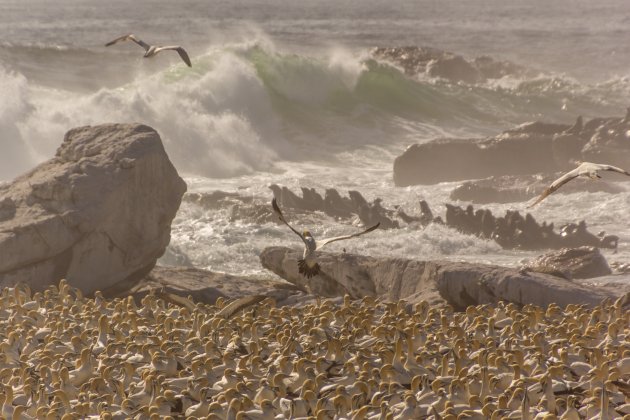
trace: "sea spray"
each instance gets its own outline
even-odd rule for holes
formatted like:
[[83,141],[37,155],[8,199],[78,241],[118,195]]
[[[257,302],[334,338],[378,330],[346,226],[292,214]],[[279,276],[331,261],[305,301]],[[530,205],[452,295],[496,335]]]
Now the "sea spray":
[[2,95],[0,102],[0,180],[9,179],[21,172],[31,167],[41,159],[36,153],[23,138],[20,128],[26,115],[32,112],[31,93],[26,78],[14,72],[9,72],[0,65],[0,91]]
[[[127,75],[130,80],[119,85],[109,80],[99,89],[55,87],[38,83],[36,75],[28,78],[15,71],[0,70],[0,88],[7,93],[0,109],[0,142],[3,146],[3,168],[0,178],[8,179],[53,156],[65,132],[73,127],[108,122],[141,122],[157,129],[174,164],[182,174],[221,178],[277,170],[278,161],[304,161],[335,162],[341,155],[376,146],[395,154],[409,144],[443,136],[477,137],[492,134],[521,122],[538,119],[570,123],[579,115],[590,116],[613,115],[625,107],[629,84],[624,77],[593,85],[585,85],[564,76],[542,74],[528,80],[503,79],[479,84],[454,83],[421,75],[406,75],[391,64],[370,58],[367,50],[351,51],[336,47],[310,54],[284,50],[257,36],[243,43],[213,44],[193,59],[193,68],[189,69],[173,58],[174,65],[164,67],[158,58],[144,59],[129,51],[120,53],[128,60],[122,68],[116,60],[109,65]],[[61,50],[75,63],[98,58],[92,51],[65,49]]]

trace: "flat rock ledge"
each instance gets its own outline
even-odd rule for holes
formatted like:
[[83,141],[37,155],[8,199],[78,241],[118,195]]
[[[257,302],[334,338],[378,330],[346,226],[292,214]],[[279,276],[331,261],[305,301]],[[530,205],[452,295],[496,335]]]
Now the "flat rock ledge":
[[106,124],[74,128],[67,133],[53,158],[7,184],[0,185],[0,286],[12,286],[19,282],[27,283],[32,289],[42,290],[64,278],[73,286],[87,293],[110,286],[121,281],[142,278],[151,270],[169,243],[171,223],[179,207],[186,186],[167,156],[158,133],[149,126],[138,124]]
[[606,299],[615,300],[630,293],[630,277],[609,286],[596,287],[583,283],[543,273],[520,271],[516,269],[490,265],[445,261],[424,261],[396,258],[370,257],[344,253],[340,254],[320,253],[318,260],[322,270],[321,274],[308,280],[298,273],[297,261],[302,252],[283,247],[268,247],[259,255],[262,265],[288,281],[315,294],[327,297],[334,297],[349,293],[354,299],[366,296],[375,296],[388,300],[405,300],[411,304],[424,299],[432,304],[447,303],[459,311],[470,305],[489,304],[505,301],[520,305],[533,304],[545,307],[552,303],[560,305],[577,304],[596,305]]
[[311,302],[314,298],[303,291],[300,287],[284,281],[252,276],[238,276],[189,267],[178,267],[156,266],[147,276],[138,281],[124,281],[116,284],[102,291],[104,296],[108,298],[132,296],[138,302],[147,294],[158,291],[183,297],[191,297],[194,302],[214,305],[219,297],[230,300],[253,296],[263,296],[273,298],[278,306],[292,305],[297,306]]

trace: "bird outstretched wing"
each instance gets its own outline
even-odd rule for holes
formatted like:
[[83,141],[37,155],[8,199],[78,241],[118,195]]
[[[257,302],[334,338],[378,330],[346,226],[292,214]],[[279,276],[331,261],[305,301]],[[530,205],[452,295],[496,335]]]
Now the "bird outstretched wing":
[[556,180],[538,197],[534,203],[528,206],[529,209],[544,200],[548,196],[557,190],[563,185],[575,178],[581,175],[601,171],[611,171],[616,172],[630,176],[630,172],[615,166],[604,164],[597,164],[588,162],[584,162],[575,169],[565,174]]
[[539,203],[562,186],[571,180],[579,176],[579,172],[577,168],[565,174],[553,182],[531,205],[527,206],[527,208],[533,207]]
[[132,34],[128,34],[117,38],[105,44],[106,47],[113,45],[117,43],[130,40],[134,42],[142,47],[147,51],[150,47],[150,46],[141,40],[137,38]]
[[188,65],[186,66],[192,67],[190,58],[189,57],[187,53],[182,46],[166,46],[164,47],[160,47],[156,48],[156,53],[160,51],[167,50],[172,50],[177,51],[182,60]]
[[324,246],[332,242],[344,240],[352,238],[357,237],[370,232],[376,229],[380,226],[380,222],[374,225],[367,229],[358,233],[342,236],[327,238],[320,241],[317,241],[317,245],[316,250],[318,250]]
[[599,165],[601,166],[601,170],[617,172],[623,174],[630,176],[630,172],[627,171],[621,168],[610,165]]
[[279,220],[289,227],[294,233],[300,237],[305,244],[307,244],[306,240],[305,239],[302,234],[292,227],[285,219],[279,207],[275,198],[273,198],[272,201],[272,206],[274,211],[278,214]]

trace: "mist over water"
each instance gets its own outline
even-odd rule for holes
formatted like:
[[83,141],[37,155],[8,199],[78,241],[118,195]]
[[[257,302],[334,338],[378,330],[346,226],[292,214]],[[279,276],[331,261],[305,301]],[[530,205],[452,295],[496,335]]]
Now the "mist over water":
[[[0,180],[8,180],[52,156],[67,130],[77,126],[110,122],[142,122],[159,131],[171,160],[189,184],[189,191],[235,191],[266,203],[272,197],[267,185],[277,183],[299,191],[299,186],[361,191],[368,199],[383,198],[385,206],[401,205],[413,213],[419,199],[426,199],[439,215],[454,184],[401,188],[393,188],[392,162],[410,144],[444,136],[475,137],[490,135],[529,120],[572,123],[578,115],[589,117],[623,115],[630,92],[630,32],[625,0],[594,2],[575,0],[513,2],[482,0],[472,3],[448,1],[353,2],[327,0],[300,4],[286,0],[235,2],[112,1],[105,4],[92,0],[29,1],[28,14],[19,0],[0,2]],[[256,255],[270,244],[291,244],[295,238],[274,226],[230,222],[228,210],[206,211],[184,203],[174,226],[172,243],[186,253],[195,265],[221,271],[254,273],[261,271]],[[380,231],[345,246],[351,251],[375,255],[465,259],[514,264],[532,254],[499,249],[498,245],[436,226],[423,230]],[[477,84],[454,83],[420,74],[410,77],[390,62],[374,59],[369,51],[375,46],[428,46],[447,50],[470,58],[486,54],[497,60],[508,60],[533,70],[528,77],[507,76],[501,79]],[[548,204],[535,210],[535,218],[560,223],[586,219],[592,232],[602,228],[621,237],[618,260],[628,259],[630,230],[616,215],[630,203],[628,193],[614,195],[582,193],[548,198]],[[130,31],[152,44],[183,44],[191,56],[194,67],[186,68],[174,53],[143,60],[141,48],[131,43],[105,48],[103,43]],[[354,228],[317,214],[304,222],[316,223],[313,231],[320,235],[350,232]],[[496,215],[507,209],[522,209],[523,203],[490,206]]]

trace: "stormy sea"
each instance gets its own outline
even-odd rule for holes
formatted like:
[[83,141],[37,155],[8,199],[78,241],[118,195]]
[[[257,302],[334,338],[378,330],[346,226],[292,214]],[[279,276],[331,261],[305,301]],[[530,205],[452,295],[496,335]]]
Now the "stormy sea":
[[[299,2],[280,0],[238,2],[197,0],[177,1],[1,0],[0,11],[0,181],[7,181],[53,156],[66,131],[73,127],[111,122],[139,122],[156,128],[174,165],[187,182],[189,195],[219,197],[200,201],[185,198],[173,224],[170,249],[163,261],[236,274],[263,273],[257,254],[268,245],[302,246],[297,237],[260,211],[270,207],[273,183],[301,195],[301,188],[312,188],[321,195],[333,187],[343,196],[357,190],[369,203],[381,198],[380,206],[418,216],[420,200],[426,200],[435,216],[444,217],[446,203],[466,207],[470,202],[451,198],[451,192],[466,180],[400,187],[394,184],[393,161],[411,145],[439,138],[479,138],[493,136],[532,120],[572,125],[576,118],[623,117],[630,98],[630,23],[626,0],[478,1],[406,0],[391,2],[335,0]],[[514,266],[545,251],[502,248],[496,241],[467,234],[435,222],[426,226],[401,222],[397,228],[383,229],[329,249],[369,255],[472,261]],[[528,211],[526,201],[477,204],[498,216],[516,210],[557,226],[585,220],[590,232],[618,235],[618,250],[601,250],[609,261],[630,262],[629,186],[618,177],[611,180],[618,192],[579,192],[551,195],[540,205]],[[357,217],[338,218],[321,211],[289,211],[287,216],[296,227],[309,227],[315,236],[331,236],[354,232],[360,223]],[[174,52],[143,60],[141,48],[130,42],[106,48],[105,42],[131,31],[149,43],[185,45],[194,65],[189,69]],[[437,68],[435,57],[453,58],[451,67]],[[474,75],[457,73],[461,67],[478,69]]]

